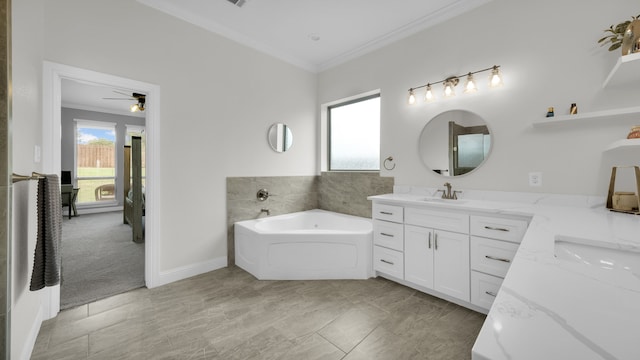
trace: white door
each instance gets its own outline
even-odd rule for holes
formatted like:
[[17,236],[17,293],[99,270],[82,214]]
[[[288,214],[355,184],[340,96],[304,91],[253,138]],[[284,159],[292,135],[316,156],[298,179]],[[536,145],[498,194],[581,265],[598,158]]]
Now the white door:
[[409,225],[405,225],[405,245],[404,249],[405,261],[405,280],[413,283],[422,286],[432,289],[434,285],[434,273],[433,252],[435,243],[433,230],[421,227]]
[[465,301],[470,301],[470,284],[469,251],[469,235],[437,230],[434,230],[434,289],[443,293]]

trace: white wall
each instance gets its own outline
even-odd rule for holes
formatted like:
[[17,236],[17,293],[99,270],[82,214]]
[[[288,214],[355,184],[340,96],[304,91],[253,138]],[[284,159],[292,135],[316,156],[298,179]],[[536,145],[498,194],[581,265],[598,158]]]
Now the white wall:
[[[315,113],[316,75],[302,70],[129,0],[101,1],[66,0],[51,2],[39,0],[14,1],[13,17],[14,35],[14,167],[16,172],[27,174],[41,169],[41,165],[33,162],[33,146],[42,143],[42,64],[44,60],[160,85],[162,99],[159,124],[161,181],[159,218],[161,235],[159,267],[161,272],[170,273],[183,268],[226,258],[226,227],[225,180],[227,176],[315,175]],[[39,328],[40,293],[30,293],[28,289],[35,238],[35,183],[29,193],[22,184],[16,187],[14,210],[14,246],[12,352],[18,359],[31,349],[30,338]],[[294,142],[291,150],[283,154],[273,153],[267,142],[267,129],[274,122],[286,122],[294,133]]]
[[[637,87],[602,90],[603,82],[620,53],[610,53],[595,42],[604,35],[602,30],[638,14],[637,0],[617,0],[608,2],[571,0],[555,1],[495,0],[480,8],[345,64],[319,74],[319,104],[325,103],[372,89],[381,88],[381,160],[392,155],[397,165],[393,171],[382,170],[382,176],[394,176],[397,184],[403,184],[439,187],[448,179],[456,188],[577,194],[606,195],[612,164],[638,163],[638,154],[625,154],[625,157],[603,154],[602,150],[613,141],[625,138],[632,123],[588,124],[581,126],[547,129],[532,128],[531,123],[544,117],[549,106],[556,107],[556,115],[567,114],[571,103],[576,102],[580,112],[637,106]],[[477,171],[467,176],[446,179],[428,170],[418,158],[418,139],[424,125],[437,114],[452,109],[468,110],[484,117],[493,133],[494,148],[488,161]],[[409,88],[488,67],[501,64],[506,86],[496,90],[487,90],[488,73],[477,74],[475,78],[484,89],[471,96],[462,94],[463,79],[457,89],[457,97],[442,100],[441,85],[433,87],[440,99],[433,103],[418,102],[414,107],[406,104]],[[543,172],[543,187],[536,188],[528,187],[528,174],[531,170]],[[423,95],[422,90],[417,92],[418,99]]]
[[[46,3],[45,54],[47,60],[160,85],[162,95],[160,127],[161,145],[160,233],[162,237],[159,264],[161,273],[226,257],[226,228],[225,177],[237,176],[315,175],[315,75],[255,51],[132,1],[122,0],[105,2],[68,0]],[[284,154],[277,154],[270,149],[266,140],[268,127],[275,122],[286,122],[291,128],[295,138],[293,148]]]
[[[42,52],[44,39],[43,30],[44,19],[43,0],[21,0],[12,2],[13,19],[12,26],[13,55],[12,59],[13,103],[12,131],[13,137],[13,172],[29,176],[34,171],[41,171],[41,164],[34,162],[34,146],[42,144],[41,108],[42,110],[41,96]],[[32,269],[36,238],[37,219],[36,208],[36,191],[37,185],[35,181],[15,183],[13,187],[12,272],[11,282],[12,286],[11,341],[11,359],[26,359],[39,329],[41,315],[40,311],[43,291],[33,292],[29,291],[29,283]]]

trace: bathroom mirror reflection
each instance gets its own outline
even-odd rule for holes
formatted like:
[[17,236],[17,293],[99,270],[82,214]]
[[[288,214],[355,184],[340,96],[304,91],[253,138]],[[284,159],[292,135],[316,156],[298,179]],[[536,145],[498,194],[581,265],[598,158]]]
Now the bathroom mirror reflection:
[[279,152],[284,152],[290,149],[292,145],[293,141],[293,137],[291,129],[285,124],[281,123],[275,123],[269,128],[268,133],[268,140],[269,144],[274,151]]
[[471,172],[483,164],[489,156],[492,144],[491,134],[485,121],[475,113],[463,110],[451,110],[437,115],[426,124],[419,138],[419,154],[424,164],[431,170],[444,176],[457,176],[466,174]]

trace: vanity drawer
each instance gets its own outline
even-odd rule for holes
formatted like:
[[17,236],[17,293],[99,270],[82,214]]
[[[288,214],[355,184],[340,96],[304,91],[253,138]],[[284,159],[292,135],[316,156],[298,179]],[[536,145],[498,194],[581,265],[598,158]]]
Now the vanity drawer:
[[379,220],[374,220],[373,225],[373,236],[374,244],[399,251],[404,251],[404,228],[403,224]]
[[471,303],[475,305],[479,306],[488,310],[490,309],[501,286],[503,279],[501,278],[473,271],[471,273]]
[[471,236],[471,269],[483,272],[489,274],[501,277],[505,276],[517,251],[519,246],[514,243],[503,241]]
[[399,206],[389,205],[385,204],[381,204],[374,202],[372,210],[373,218],[378,219],[395,222],[402,223],[404,219],[403,212],[403,207]]
[[528,221],[521,219],[513,219],[497,217],[480,216],[472,215],[470,218],[471,235],[473,235],[490,238],[520,243],[525,232],[528,226]]
[[378,246],[373,246],[373,259],[374,263],[373,266],[374,270],[394,277],[400,279],[404,279],[404,266],[403,253],[398,251],[393,250]]
[[467,234],[469,233],[469,215],[463,213],[419,208],[405,208],[405,223],[407,224],[438,229]]

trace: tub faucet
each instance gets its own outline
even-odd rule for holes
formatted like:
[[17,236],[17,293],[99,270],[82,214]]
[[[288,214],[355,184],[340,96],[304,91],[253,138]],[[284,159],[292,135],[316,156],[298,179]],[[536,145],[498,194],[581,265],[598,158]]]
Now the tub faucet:
[[261,211],[261,213],[266,213],[268,217],[270,214],[270,210],[266,208],[262,208]]

